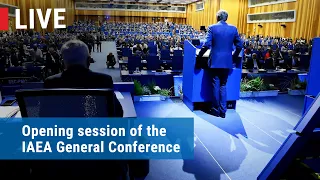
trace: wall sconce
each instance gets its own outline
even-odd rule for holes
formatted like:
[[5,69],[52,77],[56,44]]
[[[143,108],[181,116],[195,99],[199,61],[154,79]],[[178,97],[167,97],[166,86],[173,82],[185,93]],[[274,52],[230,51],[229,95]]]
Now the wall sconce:
[[285,28],[286,28],[286,25],[285,24],[281,24],[282,27]]

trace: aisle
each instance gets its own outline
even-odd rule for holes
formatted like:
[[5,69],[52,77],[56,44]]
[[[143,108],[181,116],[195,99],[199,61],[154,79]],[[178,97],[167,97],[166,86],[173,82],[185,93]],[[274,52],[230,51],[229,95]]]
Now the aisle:
[[93,58],[96,62],[92,64],[91,63],[90,69],[96,72],[107,74],[113,77],[113,81],[116,82],[121,82],[119,64],[117,64],[115,65],[115,69],[107,69],[106,65],[107,55],[111,52],[115,55],[116,59],[117,60],[118,60],[117,55],[117,51],[115,42],[102,42],[102,51],[101,53],[97,53],[95,48],[95,52],[92,52],[92,56]]

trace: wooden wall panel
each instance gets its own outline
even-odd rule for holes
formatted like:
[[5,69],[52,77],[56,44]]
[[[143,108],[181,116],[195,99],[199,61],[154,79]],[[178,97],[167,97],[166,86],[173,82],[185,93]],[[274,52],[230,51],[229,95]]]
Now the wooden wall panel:
[[[256,35],[258,34],[266,36],[267,35],[273,36],[288,37],[296,39],[302,37],[308,39],[310,39],[320,35],[320,0],[297,0],[297,2],[285,3],[266,6],[256,7],[252,8],[248,8],[247,0],[240,0],[240,4],[239,9],[240,9],[238,22],[239,26],[239,32],[241,29],[241,32],[250,35]],[[296,10],[296,22],[290,23],[260,23],[263,27],[259,29],[258,24],[247,24],[247,14],[259,13],[266,12],[285,11],[286,10]],[[281,24],[285,24],[287,27],[285,28],[281,27]]]
[[[47,9],[52,8],[66,8],[66,13],[58,13],[65,16],[65,20],[60,22],[60,24],[66,24],[67,26],[72,24],[74,20],[74,4],[73,0],[18,0],[18,4],[19,8],[21,11],[21,23],[24,24],[29,24],[29,9],[42,9],[42,12],[45,13]],[[53,26],[54,22],[53,17],[53,11],[52,11],[47,30],[43,30],[41,26],[37,16],[35,12],[35,20],[36,18],[35,25],[35,30],[40,32],[43,31],[49,31],[49,32],[53,31]]]
[[64,23],[68,26],[73,24],[75,20],[75,13],[74,0],[55,0],[56,4],[56,8],[66,8],[65,19]]
[[18,5],[18,1],[17,3],[18,0],[0,0],[0,4],[1,3],[17,6]]
[[[227,22],[229,24],[231,24],[235,26],[238,26],[239,13],[240,9],[239,6],[240,1],[238,0],[220,0],[220,9],[226,10],[227,11],[229,16]],[[249,0],[245,0],[247,1]]]
[[196,3],[189,4],[187,7],[187,24],[191,25],[192,26],[196,29],[200,29],[200,26],[205,26],[207,27],[212,24],[216,23],[216,13],[220,8],[220,0],[207,0],[205,1],[204,10],[200,11],[196,11]]
[[169,12],[171,13],[163,12],[148,12],[130,11],[122,11],[106,10],[108,11],[100,10],[75,10],[75,14],[78,15],[86,15],[105,16],[107,15],[112,16],[122,16],[131,17],[129,16],[136,17],[160,17],[177,18],[186,18],[186,13],[177,13]]
[[[151,17],[137,17],[119,16],[110,16],[108,20],[108,22],[141,22],[150,23],[154,22],[153,18]],[[85,21],[87,20],[91,20],[95,22],[102,21],[105,19],[105,16],[98,16],[90,15],[92,16],[84,15],[78,15],[74,18],[77,20]],[[180,18],[170,17],[172,18],[167,18],[169,21],[170,22],[174,22],[178,24],[186,24],[186,18]],[[161,17],[159,18],[157,18],[156,22],[164,22],[164,20],[165,18]]]
[[239,0],[239,5],[238,10],[239,8],[238,15],[238,21],[237,25],[239,33],[247,34],[248,35],[250,34],[250,30],[247,30],[247,16],[249,8],[248,7],[248,0]]

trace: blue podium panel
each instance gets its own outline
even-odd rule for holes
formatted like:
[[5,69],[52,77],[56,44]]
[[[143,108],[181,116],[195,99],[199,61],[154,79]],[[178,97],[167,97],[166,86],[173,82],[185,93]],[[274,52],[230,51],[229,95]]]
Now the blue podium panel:
[[193,80],[194,84],[192,98],[192,102],[208,102],[211,100],[212,96],[212,87],[209,73],[206,71],[201,69],[195,69],[194,72]]
[[296,131],[302,134],[306,135],[311,134],[313,133],[315,129],[320,127],[320,93],[319,96],[313,101],[311,106],[307,111],[303,117],[294,129]]
[[306,93],[308,95],[315,96],[313,97],[317,96],[320,91],[320,85],[319,80],[320,72],[319,74],[320,64],[320,38],[314,38],[313,43],[312,55],[310,65],[310,67],[308,79],[308,85]]
[[290,135],[275,154],[268,164],[261,173],[257,179],[266,180],[280,179],[286,173],[288,173],[289,169],[293,164],[297,164],[296,159],[304,159],[307,157],[319,157],[320,151],[318,150],[319,146],[320,133],[316,129],[320,127],[320,121],[319,123],[320,115],[320,94],[313,102],[311,106],[294,129],[296,133]]
[[305,97],[304,104],[303,115],[306,113],[315,99],[314,97],[307,95]]
[[275,154],[268,164],[260,174],[257,179],[260,180],[273,180],[280,179],[280,178],[287,170],[289,166],[293,161],[296,157],[298,153],[303,147],[306,143],[306,138],[301,137],[296,134],[290,134],[289,136],[279,149]]
[[[197,51],[196,47],[194,47],[192,43],[188,41],[185,41],[184,47],[184,52],[183,83],[183,90],[184,100],[188,107],[192,110],[194,110],[194,103],[210,103],[212,100],[212,81],[208,70],[200,69],[195,69],[196,61],[196,55]],[[241,64],[239,68],[235,68],[231,71],[228,79],[227,88],[227,102],[234,102],[240,99],[240,86],[242,71]],[[209,56],[208,51],[205,56],[205,58]]]
[[196,49],[189,41],[185,41],[184,44],[184,49],[183,74],[183,95],[186,97],[190,98],[190,100],[192,100],[194,84],[193,83],[194,69],[196,61]]
[[[209,72],[206,70],[202,70],[197,69],[195,72],[193,81],[197,83],[193,88],[193,97],[192,101],[195,102],[211,102],[212,96],[212,83],[211,85],[212,80],[211,80]],[[241,69],[234,68],[230,73],[227,84],[227,100],[230,101],[234,101],[239,100],[240,96],[240,88],[241,76],[242,74]]]

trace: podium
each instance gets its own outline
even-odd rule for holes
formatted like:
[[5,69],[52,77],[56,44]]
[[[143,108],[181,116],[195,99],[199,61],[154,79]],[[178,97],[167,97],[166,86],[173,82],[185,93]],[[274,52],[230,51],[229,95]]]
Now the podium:
[[[196,69],[196,55],[200,50],[195,47],[190,41],[185,41],[184,44],[183,81],[183,100],[189,109],[193,111],[195,110],[199,110],[206,106],[210,106],[212,101],[212,86],[210,76],[207,70],[201,69]],[[239,67],[233,68],[232,72],[230,72],[227,84],[227,99],[228,103],[227,105],[228,109],[236,109],[236,101],[240,99],[240,85],[242,73],[242,66],[240,62]],[[210,54],[210,50],[208,50],[203,57],[208,58]]]

